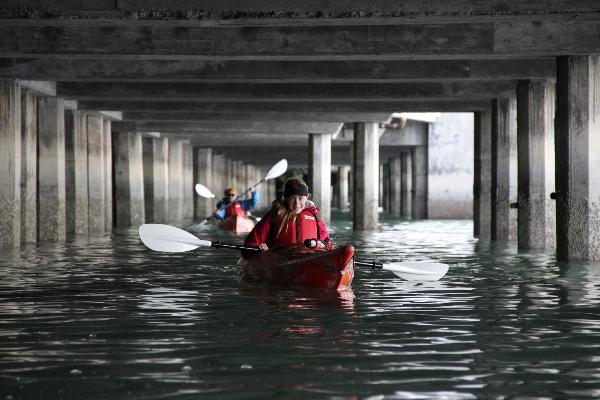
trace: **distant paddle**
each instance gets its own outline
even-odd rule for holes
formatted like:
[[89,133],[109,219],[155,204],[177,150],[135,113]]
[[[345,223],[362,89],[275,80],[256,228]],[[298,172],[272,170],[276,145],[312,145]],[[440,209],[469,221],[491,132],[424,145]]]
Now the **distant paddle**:
[[205,186],[199,183],[195,184],[195,189],[196,193],[202,197],[207,198],[215,198],[216,196]]
[[[274,179],[284,174],[287,170],[288,164],[286,159],[283,159],[278,162],[269,170],[264,178],[252,186],[255,187],[264,182],[268,180]],[[199,183],[198,182],[195,186],[196,193],[202,197],[207,198],[212,198],[216,197],[207,187]],[[246,192],[242,193],[235,198],[232,202],[225,204],[214,210],[211,215],[203,219],[202,223],[204,223],[210,219],[213,214],[225,208],[230,204],[243,198],[246,194],[250,192],[250,188]]]
[[[155,251],[166,252],[185,252],[193,250],[199,247],[210,247],[252,251],[259,252],[260,250],[256,248],[238,245],[221,243],[218,241],[201,240],[194,235],[181,229],[172,226],[160,224],[144,224],[139,227],[139,236],[143,243],[149,248]],[[406,280],[413,281],[436,281],[441,279],[447,273],[449,266],[441,263],[413,262],[399,262],[387,264],[375,262],[365,262],[355,261],[355,265],[391,271],[396,275]]]

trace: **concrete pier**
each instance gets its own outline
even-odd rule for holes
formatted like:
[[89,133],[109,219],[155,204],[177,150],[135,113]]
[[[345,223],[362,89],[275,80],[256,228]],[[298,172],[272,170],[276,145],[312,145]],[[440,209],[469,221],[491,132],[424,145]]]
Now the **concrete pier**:
[[506,241],[517,238],[517,214],[515,208],[511,208],[509,204],[517,202],[517,111],[516,97],[492,100],[492,148],[491,203],[492,207],[491,214],[491,240]]
[[401,163],[401,157],[397,157],[389,159],[389,174],[390,184],[389,188],[390,204],[390,210],[389,210],[392,215],[397,217],[401,215],[401,207],[402,201],[401,184],[402,172]]
[[0,247],[19,247],[21,242],[21,88],[18,80],[0,79],[0,183]]
[[105,169],[106,164],[105,155],[105,136],[103,126],[103,118],[97,113],[87,113],[85,117],[88,140],[88,191],[89,195],[88,202],[89,212],[88,216],[89,230],[89,234],[102,234],[106,232],[105,219],[106,190]]
[[183,221],[184,196],[183,189],[184,180],[183,182],[183,142],[180,140],[171,139],[169,142],[169,193],[168,222],[174,224],[181,224]]
[[338,168],[338,194],[339,210],[345,211],[349,209],[349,200],[348,202],[349,194],[349,179],[350,165],[339,165]]
[[412,211],[411,215],[413,219],[426,219],[428,215],[428,150],[427,146],[415,146],[412,150]]
[[[208,148],[195,148],[194,169],[194,184],[199,183],[205,186],[209,189],[213,187],[212,179],[213,177],[213,164],[212,149]],[[210,215],[214,206],[214,199],[207,199],[194,193],[195,199],[194,217],[197,221]]]
[[224,155],[220,154],[215,154],[214,151],[212,155],[213,165],[213,173],[211,181],[211,187],[208,187],[216,197],[208,202],[212,205],[211,212],[214,210],[215,206],[224,196],[223,191],[226,183],[224,183],[225,177],[225,159]]
[[401,205],[400,203],[402,217],[410,217],[412,213],[412,155],[409,151],[401,154],[401,193],[400,197]]
[[113,165],[112,142],[112,121],[103,117],[103,121],[104,163],[103,175],[104,177],[104,201],[105,231],[107,232],[111,232],[114,224],[113,205]]
[[474,129],[475,133],[474,144],[474,173],[473,204],[474,228],[474,236],[484,240],[491,240],[491,175],[492,171],[491,156],[491,110],[482,111],[476,112],[474,118]]
[[145,221],[149,223],[168,223],[168,198],[169,194],[168,187],[168,176],[169,138],[160,138],[148,137],[142,139],[143,155],[144,189]]
[[555,244],[554,203],[550,198],[550,193],[554,191],[554,156],[553,152],[554,140],[553,118],[554,114],[554,87],[546,81],[528,81],[519,81],[517,92],[517,119],[518,167],[518,245],[519,249],[552,249]]
[[38,140],[37,127],[37,98],[29,89],[23,89],[21,100],[21,174],[21,241],[24,243],[35,243],[37,240],[37,144]]
[[330,222],[331,218],[331,134],[309,134],[309,168],[310,189],[313,200],[320,210],[320,215],[327,226]]
[[86,127],[86,117],[85,113],[78,111],[65,111],[65,137],[66,169],[66,213],[67,233],[70,235],[88,235],[88,216],[89,212],[88,199],[88,137]]
[[52,97],[39,97],[38,102],[38,162],[39,168],[38,179],[39,235],[39,241],[64,241],[66,237],[66,215],[65,166],[65,140],[64,103],[62,98]]
[[390,204],[390,196],[391,182],[389,161],[380,164],[380,191],[379,189],[380,204],[384,212],[391,213]]
[[353,123],[354,136],[353,149],[354,149],[353,166],[353,170],[354,174],[353,179],[353,199],[352,203],[353,225],[354,230],[370,231],[378,229],[378,208],[379,156],[379,128],[378,123],[368,122]]
[[556,154],[557,256],[559,260],[600,260],[600,175],[598,171],[600,163],[600,56],[566,56],[558,58],[557,68],[558,72],[557,89],[558,102],[557,109]]
[[183,166],[184,170],[183,177],[183,219],[188,222],[192,220],[194,216],[194,185],[193,174],[194,176],[193,167],[193,146],[189,143],[183,143]]
[[120,228],[127,227],[137,227],[145,222],[144,197],[144,181],[142,147],[142,140],[140,132],[121,132],[115,136],[114,148],[115,160],[114,159],[115,177],[116,226]]

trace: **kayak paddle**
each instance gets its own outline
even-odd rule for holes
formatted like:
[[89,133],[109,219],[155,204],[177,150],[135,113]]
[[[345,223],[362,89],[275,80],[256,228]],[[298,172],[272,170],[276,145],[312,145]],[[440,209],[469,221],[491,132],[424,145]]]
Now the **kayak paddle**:
[[[285,173],[287,169],[288,164],[286,159],[283,159],[278,162],[269,170],[264,178],[252,186],[255,187],[264,182],[278,177]],[[195,185],[196,192],[201,196],[207,198],[214,198],[215,196],[207,187],[199,183]],[[250,192],[250,188],[247,191],[240,194],[232,201],[228,203],[224,204],[218,208],[209,216],[203,219],[203,223],[211,218],[213,214],[225,208],[230,204],[243,198],[246,194]]]
[[[143,243],[149,248],[156,251],[165,252],[185,252],[193,250],[199,247],[207,247],[222,248],[260,252],[260,249],[256,248],[232,244],[227,244],[216,241],[201,240],[194,235],[184,230],[172,226],[161,224],[144,224],[139,227],[139,236]],[[399,262],[387,264],[375,262],[367,262],[355,261],[355,265],[369,267],[375,269],[389,270],[398,276],[406,280],[413,281],[435,281],[439,280],[447,273],[449,266],[441,263],[415,262]]]

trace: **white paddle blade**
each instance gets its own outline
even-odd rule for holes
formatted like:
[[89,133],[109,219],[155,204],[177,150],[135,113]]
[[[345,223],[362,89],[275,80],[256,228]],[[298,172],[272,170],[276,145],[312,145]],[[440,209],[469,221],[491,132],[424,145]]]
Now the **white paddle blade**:
[[212,242],[205,240],[201,240],[190,233],[181,229],[172,226],[160,224],[144,224],[139,227],[139,236],[143,243],[149,248],[155,251],[166,252],[184,252],[193,250],[200,246],[210,247]]
[[282,159],[273,166],[268,172],[264,180],[268,180],[276,178],[280,176],[286,172],[288,165],[287,161],[286,159]]
[[198,183],[195,185],[195,189],[196,193],[202,197],[207,198],[215,198],[215,196],[208,188],[203,185],[199,183]]
[[449,268],[448,264],[439,263],[417,262],[398,262],[396,263],[387,264],[383,266],[383,270],[389,270],[398,276],[406,280],[415,281],[436,281],[441,279],[447,272]]

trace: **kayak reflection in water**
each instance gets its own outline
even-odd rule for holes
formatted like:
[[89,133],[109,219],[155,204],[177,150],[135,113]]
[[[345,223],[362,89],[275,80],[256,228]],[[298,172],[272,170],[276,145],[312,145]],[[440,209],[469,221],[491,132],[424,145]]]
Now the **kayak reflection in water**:
[[238,191],[235,187],[231,187],[224,190],[225,197],[216,205],[217,211],[214,212],[214,217],[219,220],[224,220],[235,215],[239,215],[245,217],[250,215],[250,210],[256,207],[260,201],[259,196],[254,187],[250,187],[249,189],[251,193],[251,199],[238,200]]
[[[316,239],[317,247],[328,250],[333,249],[333,243],[323,222],[318,215],[319,211],[313,202],[309,200],[309,190],[307,184],[299,179],[289,179],[285,182],[283,197],[275,201],[269,211],[246,237],[245,242],[246,246],[258,248],[265,251],[272,247],[303,243],[307,239]],[[249,252],[241,252],[245,259],[255,253]]]

